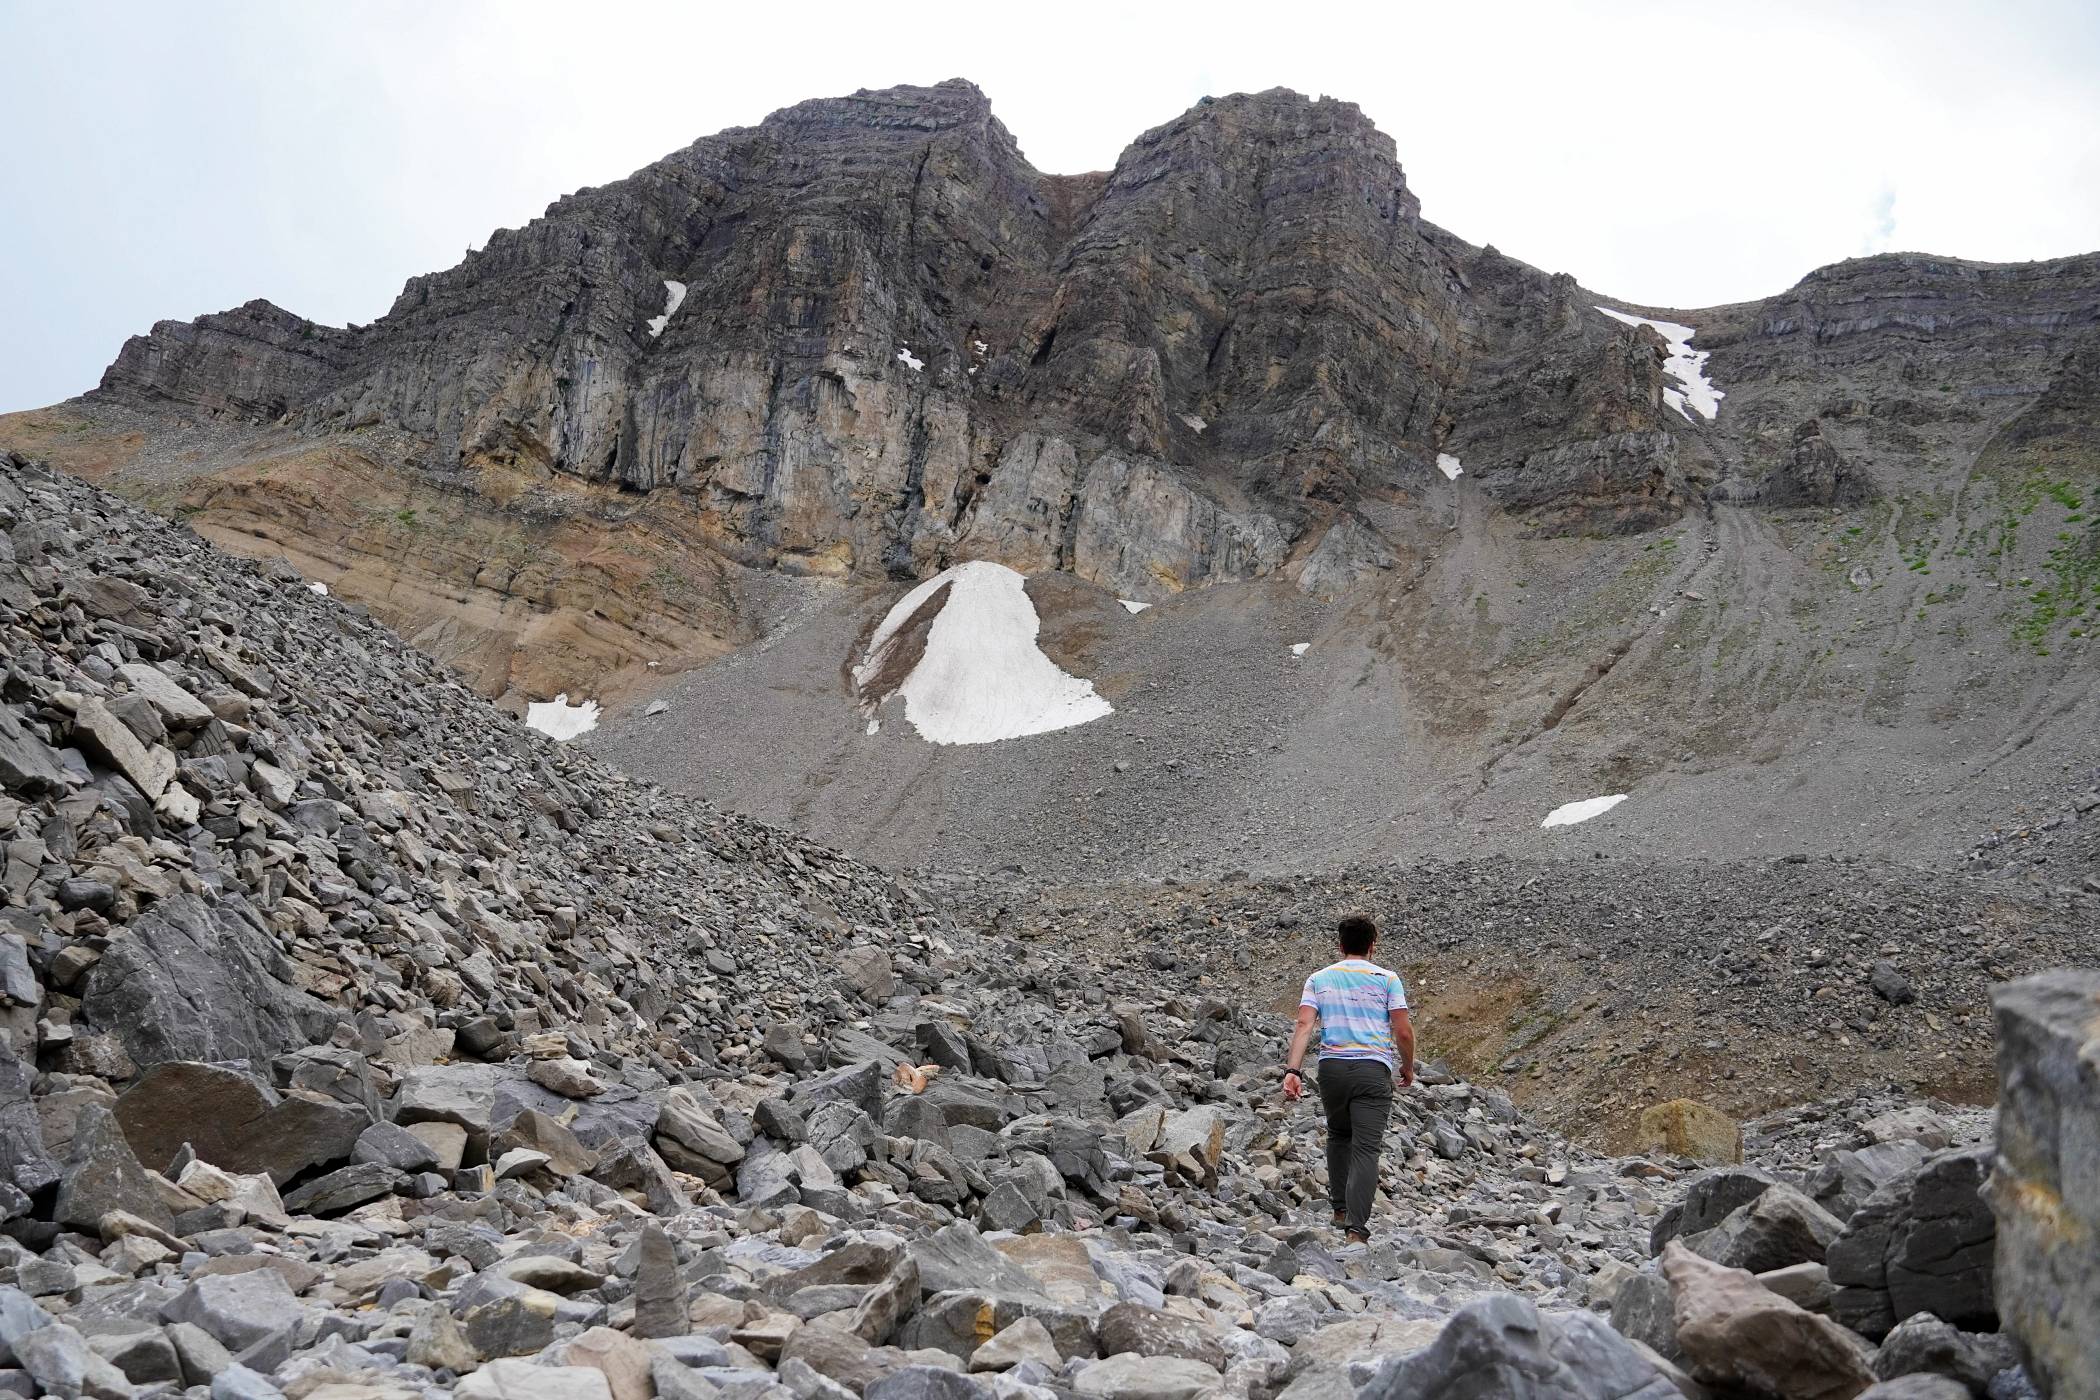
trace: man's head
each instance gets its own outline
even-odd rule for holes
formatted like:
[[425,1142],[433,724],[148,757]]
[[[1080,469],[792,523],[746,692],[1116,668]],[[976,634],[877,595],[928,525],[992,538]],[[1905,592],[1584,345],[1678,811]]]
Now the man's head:
[[1340,951],[1348,956],[1361,957],[1369,954],[1377,940],[1377,928],[1371,919],[1362,915],[1350,915],[1340,920],[1337,930]]

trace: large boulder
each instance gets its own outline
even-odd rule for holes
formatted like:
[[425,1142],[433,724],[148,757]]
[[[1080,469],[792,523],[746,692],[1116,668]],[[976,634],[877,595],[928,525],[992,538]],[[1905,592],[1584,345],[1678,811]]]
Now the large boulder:
[[1380,1361],[1370,1380],[1357,1392],[1358,1400],[1471,1400],[1475,1397],[1521,1397],[1525,1400],[1679,1400],[1679,1392],[1638,1348],[1592,1314],[1541,1315],[1532,1303],[1514,1294],[1494,1294],[1466,1306],[1453,1316],[1429,1347]]
[[1757,1167],[1729,1165],[1712,1169],[1693,1179],[1687,1187],[1683,1201],[1666,1209],[1650,1232],[1650,1254],[1660,1254],[1668,1240],[1714,1228],[1740,1207],[1748,1205],[1777,1183],[1774,1177]]
[[1796,1400],[1849,1400],[1877,1380],[1870,1367],[1870,1351],[1859,1338],[1829,1319],[1810,1313],[1763,1287],[1747,1272],[1718,1265],[1695,1254],[1680,1241],[1672,1241],[1662,1256],[1664,1274],[1671,1287],[1678,1343],[1693,1375],[1703,1382]]
[[1918,1314],[1898,1324],[1885,1338],[1871,1362],[1874,1373],[1885,1381],[1916,1374],[1940,1375],[1959,1381],[1969,1392],[1982,1395],[1995,1377],[2019,1364],[2012,1340],[2001,1334],[1972,1334],[1928,1314]]
[[1981,1192],[1991,1158],[1987,1148],[1947,1151],[1927,1160],[1917,1171],[1884,1183],[1852,1217],[1827,1252],[1826,1261],[1835,1291],[1831,1311],[1840,1322],[1877,1341],[1901,1319],[1925,1311],[1969,1331],[1997,1330],[1993,1285],[1994,1220]]
[[265,1062],[280,1052],[326,1040],[338,1018],[336,1011],[295,986],[291,968],[265,924],[243,898],[225,898],[215,903],[184,893],[158,903],[115,939],[87,977],[82,1010],[89,1024],[117,1038],[133,1063],[143,1068],[172,1060]]
[[1830,1153],[1809,1177],[1804,1187],[1808,1195],[1841,1220],[1847,1220],[1886,1182],[1911,1172],[1921,1165],[1930,1150],[1914,1139],[1874,1143],[1857,1149],[1841,1149]]
[[373,1120],[363,1107],[295,1090],[283,1095],[252,1076],[228,1067],[173,1060],[147,1069],[118,1099],[114,1113],[134,1151],[146,1165],[164,1168],[187,1143],[201,1159],[238,1174],[266,1173],[280,1187],[308,1168],[347,1159]]
[[1714,1228],[1682,1237],[1682,1242],[1694,1252],[1725,1266],[1762,1273],[1802,1263],[1823,1262],[1829,1245],[1843,1233],[1843,1223],[1797,1189],[1776,1183],[1748,1204],[1736,1209]]
[[1097,1338],[1103,1355],[1130,1353],[1147,1357],[1182,1357],[1222,1371],[1226,1361],[1223,1345],[1212,1330],[1189,1318],[1127,1301],[1108,1308],[1097,1321]]
[[1678,1157],[1711,1164],[1736,1163],[1742,1161],[1742,1134],[1738,1122],[1715,1109],[1692,1099],[1675,1099],[1643,1110],[1636,1129],[1641,1152]]
[[52,1218],[59,1224],[92,1236],[98,1233],[103,1218],[113,1212],[125,1212],[166,1230],[173,1221],[110,1112],[97,1104],[82,1110],[64,1167]]
[[1988,1198],[1996,1219],[1994,1299],[2005,1328],[2016,1338],[2028,1370],[2046,1395],[2100,1396],[2100,969],[2054,971],[2007,984],[1994,992],[1999,1074],[1997,1149]]
[[[1154,1358],[1122,1353],[1084,1366],[1072,1381],[1072,1392],[1082,1400],[1192,1400],[1216,1392],[1223,1378],[1217,1370],[1198,1362],[1180,1358]],[[882,1400],[871,1391],[871,1400]]]

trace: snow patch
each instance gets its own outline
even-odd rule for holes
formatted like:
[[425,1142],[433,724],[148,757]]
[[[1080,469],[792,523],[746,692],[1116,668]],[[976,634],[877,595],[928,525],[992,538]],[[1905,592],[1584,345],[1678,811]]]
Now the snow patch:
[[1310,646],[1310,642],[1302,642],[1291,645],[1290,652],[1293,657],[1301,657],[1306,654]]
[[[1041,623],[1019,572],[993,562],[976,561],[954,566],[922,582],[892,607],[874,633],[862,663],[853,670],[856,689],[861,690],[884,672],[892,647],[915,612],[945,586],[948,595],[925,633],[923,653],[892,693],[904,697],[906,716],[924,739],[937,744],[985,744],[1075,726],[1113,713],[1113,707],[1096,693],[1091,682],[1067,674],[1035,645]],[[873,707],[889,697],[864,694],[864,704]]]
[[988,347],[986,343],[981,340],[976,340],[972,342],[976,354],[983,355],[988,353]]
[[1577,824],[1608,811],[1626,799],[1625,793],[1593,798],[1565,804],[1552,810],[1540,824],[1543,829]]
[[572,706],[568,702],[568,694],[560,692],[552,701],[528,703],[526,725],[560,742],[570,740],[596,728],[601,710],[597,702],[585,699]]
[[679,308],[686,295],[687,287],[685,283],[665,278],[664,283],[667,293],[667,303],[662,315],[650,319],[646,322],[651,338],[659,338],[667,325],[670,318]]
[[1463,472],[1463,467],[1459,458],[1447,453],[1439,453],[1435,464],[1448,480],[1456,480]]
[[1690,422],[1694,411],[1707,420],[1715,419],[1720,399],[1726,394],[1714,388],[1704,371],[1711,352],[1693,350],[1690,343],[1696,328],[1674,323],[1636,316],[1598,305],[1600,313],[1624,324],[1649,326],[1662,335],[1669,344],[1664,372],[1677,381],[1678,389],[1664,389],[1664,400]]
[[866,726],[865,731],[866,736],[874,736],[880,733],[880,724],[879,720],[870,718]]
[[1196,414],[1182,414],[1179,419],[1194,432],[1201,434],[1208,426],[1206,420]]
[[897,359],[908,366],[915,373],[923,370],[925,361],[912,355],[908,347],[900,347],[897,353]]
[[325,597],[330,595],[330,587],[323,581],[312,581],[307,584],[307,588],[316,595]]
[[1117,599],[1121,606],[1130,614],[1135,615],[1151,607],[1150,603],[1127,599]]

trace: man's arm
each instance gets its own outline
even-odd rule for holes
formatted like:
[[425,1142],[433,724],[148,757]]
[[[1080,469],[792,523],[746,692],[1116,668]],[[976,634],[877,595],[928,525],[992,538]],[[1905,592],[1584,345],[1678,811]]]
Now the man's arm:
[[[1290,1076],[1299,1076],[1306,1052],[1315,1029],[1317,1014],[1315,1007],[1301,1004],[1285,1063]],[[1286,1077],[1283,1087],[1287,1098],[1296,1099],[1302,1094],[1302,1077]]]
[[1415,1081],[1415,1041],[1409,1010],[1403,1006],[1390,1011],[1390,1028],[1397,1052],[1396,1082],[1402,1087],[1411,1086]]

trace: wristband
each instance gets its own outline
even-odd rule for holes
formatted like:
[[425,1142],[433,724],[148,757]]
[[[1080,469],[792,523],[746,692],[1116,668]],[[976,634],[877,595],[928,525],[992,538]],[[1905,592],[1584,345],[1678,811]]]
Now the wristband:
[[1289,1067],[1285,1067],[1284,1072],[1284,1077],[1288,1077],[1295,1076],[1303,1078],[1303,1074],[1301,1070]]

